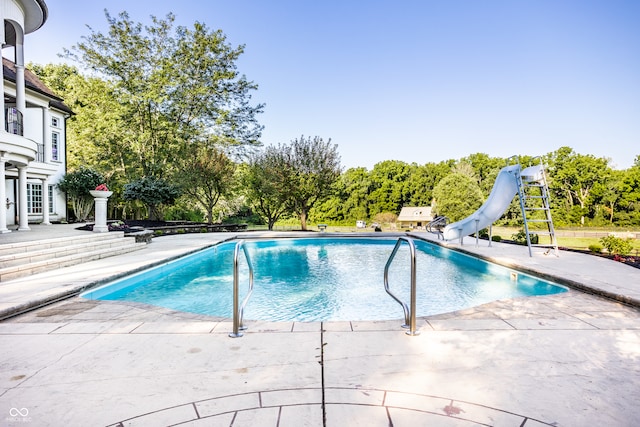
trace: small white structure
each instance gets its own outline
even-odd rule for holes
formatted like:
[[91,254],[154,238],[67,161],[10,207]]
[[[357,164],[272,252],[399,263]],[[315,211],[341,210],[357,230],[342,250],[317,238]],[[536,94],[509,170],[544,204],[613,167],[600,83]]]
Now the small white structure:
[[3,48],[1,89],[3,95],[0,99],[0,155],[0,206],[4,206],[4,212],[0,209],[0,233],[9,233],[8,225],[18,224],[18,230],[23,231],[29,230],[29,221],[49,224],[53,220],[66,220],[66,200],[64,194],[57,191],[55,185],[65,173],[66,133],[66,119],[73,113],[63,102],[32,73],[25,68],[24,48],[25,36],[37,30],[46,22],[48,10],[44,0],[0,0],[0,39]]
[[431,207],[403,207],[396,221],[400,224],[400,228],[419,229],[425,229],[425,227],[433,218],[431,211]]

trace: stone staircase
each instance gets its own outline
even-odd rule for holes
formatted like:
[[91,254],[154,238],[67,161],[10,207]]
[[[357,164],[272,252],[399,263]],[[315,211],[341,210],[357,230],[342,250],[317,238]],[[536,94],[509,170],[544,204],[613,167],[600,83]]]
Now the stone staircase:
[[82,235],[16,243],[0,244],[0,283],[17,278],[43,272],[135,251],[146,247],[146,243],[136,242],[136,238],[124,237],[124,232],[110,232],[106,233],[89,233]]

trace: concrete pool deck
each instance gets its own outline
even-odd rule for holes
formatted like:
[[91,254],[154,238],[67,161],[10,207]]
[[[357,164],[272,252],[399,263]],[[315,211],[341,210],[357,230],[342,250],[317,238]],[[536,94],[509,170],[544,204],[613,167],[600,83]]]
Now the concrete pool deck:
[[[639,308],[573,289],[563,294],[493,302],[476,308],[419,319],[420,336],[408,337],[399,326],[402,321],[297,323],[246,322],[249,328],[241,339],[227,337],[233,326],[227,320],[135,304],[85,300],[75,297],[0,322],[0,425],[141,426],[185,425],[194,426],[481,426],[636,426],[640,421],[640,314]],[[233,237],[235,232],[160,237],[140,251],[0,284],[0,312],[26,307],[88,285]],[[636,305],[640,300],[640,270],[622,264],[582,254],[563,252],[558,257],[536,253],[530,258],[526,247],[483,242],[476,248],[474,239],[466,239],[461,249],[457,243],[448,245],[528,271],[536,271]],[[73,232],[69,226],[47,232]]]

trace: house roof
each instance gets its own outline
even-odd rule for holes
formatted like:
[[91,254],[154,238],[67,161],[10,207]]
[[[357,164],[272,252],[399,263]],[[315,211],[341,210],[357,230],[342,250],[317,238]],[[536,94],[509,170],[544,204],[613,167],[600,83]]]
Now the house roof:
[[[62,98],[57,95],[49,88],[33,73],[29,70],[25,68],[24,76],[25,80],[25,87],[33,91],[37,92],[50,98],[50,106],[70,114],[74,112],[63,102]],[[4,79],[16,83],[16,72],[15,63],[3,57],[3,71]]]
[[405,222],[414,221],[430,221],[433,219],[431,211],[431,207],[403,207],[399,215],[397,220]]

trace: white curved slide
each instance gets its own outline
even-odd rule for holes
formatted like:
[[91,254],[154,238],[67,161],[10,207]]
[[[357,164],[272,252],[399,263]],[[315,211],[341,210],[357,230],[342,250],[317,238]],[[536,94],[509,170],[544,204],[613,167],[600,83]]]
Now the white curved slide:
[[476,231],[487,227],[502,216],[509,206],[514,197],[518,192],[517,172],[520,170],[520,164],[505,167],[499,172],[489,197],[479,209],[469,216],[459,221],[450,224],[445,227],[443,231],[443,236],[444,240],[451,240],[460,238],[475,233]]

